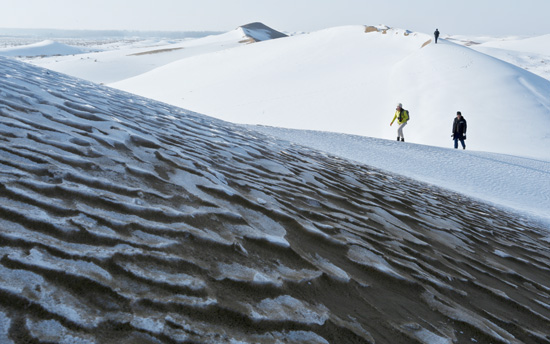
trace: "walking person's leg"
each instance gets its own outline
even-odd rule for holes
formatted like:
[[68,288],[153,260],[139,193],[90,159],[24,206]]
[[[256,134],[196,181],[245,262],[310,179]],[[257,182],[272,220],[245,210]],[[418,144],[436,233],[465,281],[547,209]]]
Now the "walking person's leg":
[[464,150],[466,147],[464,139],[460,139],[461,144]]
[[405,141],[404,140],[403,128],[406,126],[407,123],[406,122],[399,125],[398,130],[398,139],[401,138],[401,141]]
[[457,149],[458,147],[458,138],[455,137],[454,140],[454,148]]

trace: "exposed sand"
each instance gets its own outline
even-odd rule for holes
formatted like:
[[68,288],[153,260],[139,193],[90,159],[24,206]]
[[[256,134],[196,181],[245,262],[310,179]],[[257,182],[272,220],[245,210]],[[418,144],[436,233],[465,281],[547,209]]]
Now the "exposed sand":
[[180,48],[162,49],[160,49],[148,51],[137,53],[131,54],[127,56],[139,56],[144,55],[157,54],[162,53],[175,51],[180,50],[185,48],[181,47]]
[[366,26],[365,31],[365,33],[376,32],[378,32],[378,29],[376,27],[372,26]]
[[287,35],[271,28],[262,23],[258,22],[253,22],[255,23],[250,23],[245,25],[239,26],[244,32],[247,36],[255,40],[255,41],[259,41],[267,39],[274,39],[287,37]]

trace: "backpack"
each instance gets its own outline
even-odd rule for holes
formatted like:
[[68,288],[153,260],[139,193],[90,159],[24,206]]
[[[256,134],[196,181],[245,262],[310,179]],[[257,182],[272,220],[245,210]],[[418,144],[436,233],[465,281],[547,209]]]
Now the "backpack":
[[405,122],[408,122],[410,119],[410,114],[408,110],[403,109],[402,113],[400,112],[399,116],[398,117],[398,121],[400,122],[404,121],[403,120],[401,113],[405,114],[405,120],[406,118]]

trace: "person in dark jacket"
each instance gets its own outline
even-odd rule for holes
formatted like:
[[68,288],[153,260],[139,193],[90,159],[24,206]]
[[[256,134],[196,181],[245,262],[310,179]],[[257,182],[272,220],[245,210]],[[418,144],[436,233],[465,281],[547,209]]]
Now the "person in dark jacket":
[[436,45],[439,37],[439,35],[440,33],[438,29],[436,28],[435,33],[434,31],[435,43]]
[[464,150],[466,148],[464,140],[466,140],[467,123],[459,110],[457,114],[456,118],[454,119],[452,131],[452,136],[454,140],[454,148],[457,149],[458,147],[458,142],[459,140]]

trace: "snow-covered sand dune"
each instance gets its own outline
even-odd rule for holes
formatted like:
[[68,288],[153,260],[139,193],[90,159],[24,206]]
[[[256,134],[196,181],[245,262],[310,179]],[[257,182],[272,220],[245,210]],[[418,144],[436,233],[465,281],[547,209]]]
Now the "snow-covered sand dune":
[[468,38],[455,36],[436,45],[431,42],[431,35],[383,26],[375,27],[354,26],[340,27],[289,37],[260,23],[251,23],[226,33],[177,43],[164,41],[87,54],[27,59],[31,63],[99,83],[109,84],[115,87],[236,123],[259,124],[289,128],[328,131],[388,139],[396,136],[394,127],[389,126],[395,104],[401,101],[412,115],[406,130],[406,141],[443,147],[449,146],[451,123],[457,111],[462,111],[469,123],[468,149],[531,157],[549,161],[550,128],[550,82],[540,77],[549,75],[550,56],[544,42],[548,41],[548,36],[500,41],[487,37],[472,39],[483,43],[463,47]]
[[361,26],[349,26],[329,29],[183,59],[111,85],[121,89],[236,123],[259,124],[289,128],[327,131],[387,139],[396,137],[395,129],[389,126],[397,102],[402,102],[411,113],[411,120],[405,131],[406,139],[411,142],[445,147],[449,145],[452,122],[457,111],[462,111],[469,124],[468,139],[470,149],[538,158],[550,160],[550,134],[550,81],[502,61],[443,39],[440,44],[429,43],[432,36],[399,29],[380,28],[373,31]]
[[550,341],[550,260],[548,230],[516,215],[453,193],[261,134],[242,127],[0,57],[0,343],[110,343],[114,342],[151,343],[195,342],[208,343],[538,343]]

